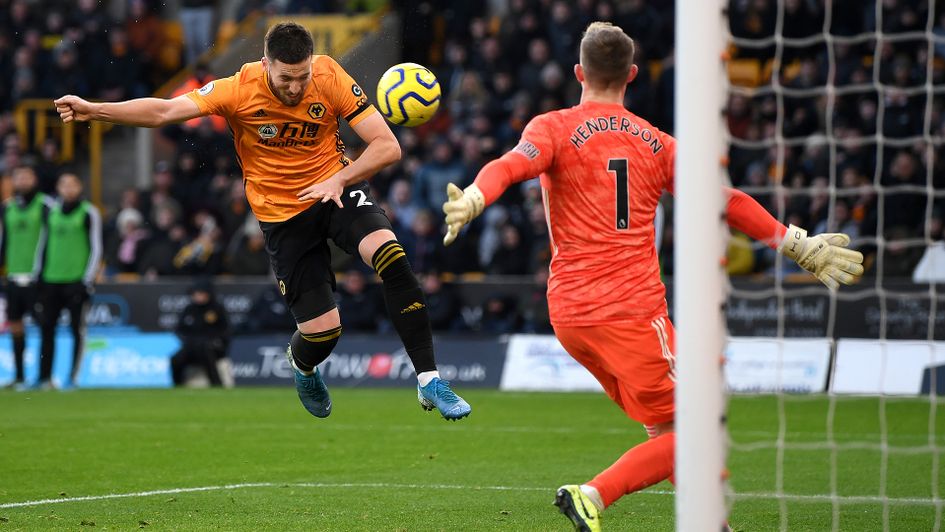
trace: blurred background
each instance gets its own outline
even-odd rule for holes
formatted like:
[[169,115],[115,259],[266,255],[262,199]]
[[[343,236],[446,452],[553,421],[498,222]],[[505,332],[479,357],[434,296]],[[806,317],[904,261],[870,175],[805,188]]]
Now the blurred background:
[[[493,0],[473,3],[435,0],[76,0],[0,0],[0,183],[3,197],[10,197],[9,169],[24,160],[36,165],[42,189],[54,195],[55,178],[68,168],[77,171],[104,218],[104,263],[89,318],[90,325],[155,332],[173,330],[193,277],[212,277],[235,334],[286,333],[294,327],[272,281],[260,231],[245,200],[239,169],[224,120],[213,116],[154,131],[101,124],[60,124],[50,100],[67,92],[106,101],[153,95],[167,97],[189,91],[261,57],[262,35],[272,22],[290,17],[312,29],[317,51],[335,56],[373,97],[376,81],[390,65],[406,60],[425,64],[437,74],[443,92],[441,109],[432,121],[418,128],[394,128],[404,150],[403,160],[370,180],[423,283],[436,332],[455,334],[551,333],[544,294],[549,260],[548,235],[537,179],[512,188],[451,247],[442,246],[445,183],[470,184],[482,165],[513,147],[531,116],[577,103],[581,89],[573,75],[577,45],[588,22],[613,21],[635,39],[640,73],[627,92],[626,107],[664,131],[673,132],[674,2],[651,0]],[[731,183],[751,194],[779,219],[817,232],[842,231],[867,255],[867,277],[856,296],[832,299],[792,263],[736,233],[730,242],[728,264],[734,289],[728,312],[731,333],[744,336],[939,338],[945,334],[945,321],[937,317],[928,286],[945,278],[945,260],[920,262],[942,252],[945,174],[941,137],[945,123],[945,46],[933,38],[945,35],[945,17],[919,0],[834,0],[732,0],[728,70],[730,89],[725,118],[730,139],[729,168]],[[347,332],[391,333],[373,271],[339,251],[334,258],[342,322]],[[672,301],[673,250],[672,197],[665,197],[659,256]],[[348,131],[344,138],[354,158],[362,146]]]

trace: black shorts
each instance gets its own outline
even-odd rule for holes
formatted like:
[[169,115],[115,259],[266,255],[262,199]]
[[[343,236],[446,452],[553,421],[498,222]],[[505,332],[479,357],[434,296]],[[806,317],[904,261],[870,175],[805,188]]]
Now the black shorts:
[[377,230],[392,229],[390,222],[370,193],[366,181],[345,188],[341,198],[344,208],[340,208],[333,202],[324,203],[318,202],[299,214],[283,222],[259,222],[265,237],[266,249],[280,289],[297,323],[308,321],[336,307],[333,296],[335,278],[331,268],[331,257],[327,239],[331,239],[337,246],[349,254],[359,258],[358,246],[364,237]]
[[85,314],[87,310],[87,304],[90,300],[88,288],[81,282],[73,283],[44,283],[39,290],[39,302],[37,309],[40,315],[41,322],[44,326],[55,327],[63,310],[69,310],[70,324],[84,327]]
[[8,321],[21,321],[25,314],[29,313],[35,317],[35,307],[37,302],[38,290],[35,283],[31,283],[27,285],[19,285],[8,279],[6,293],[6,312]]

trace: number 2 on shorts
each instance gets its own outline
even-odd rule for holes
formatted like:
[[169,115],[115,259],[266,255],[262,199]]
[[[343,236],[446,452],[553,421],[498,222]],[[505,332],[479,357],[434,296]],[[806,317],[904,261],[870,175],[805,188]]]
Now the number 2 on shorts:
[[368,201],[365,193],[361,190],[353,190],[349,193],[349,197],[354,198],[358,198],[358,202],[356,207],[369,206],[374,204],[370,201]]

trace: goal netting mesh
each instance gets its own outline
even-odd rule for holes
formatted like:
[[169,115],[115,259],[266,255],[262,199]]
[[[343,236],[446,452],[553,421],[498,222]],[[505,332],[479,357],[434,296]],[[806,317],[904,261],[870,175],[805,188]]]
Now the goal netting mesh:
[[[789,261],[757,245],[742,254],[754,276],[733,276],[727,311],[730,336],[769,337],[746,342],[748,349],[772,354],[753,369],[773,375],[751,395],[729,380],[733,397],[729,409],[730,518],[735,529],[826,530],[857,529],[940,530],[942,521],[941,462],[945,431],[937,411],[945,353],[942,296],[935,283],[945,277],[945,248],[942,242],[945,201],[945,8],[937,2],[900,0],[731,0],[728,5],[730,40],[727,62],[728,169],[732,184],[761,201],[780,221],[805,227],[810,233],[847,232],[866,257],[867,270],[862,282],[833,294]],[[747,505],[761,511],[741,512]]]

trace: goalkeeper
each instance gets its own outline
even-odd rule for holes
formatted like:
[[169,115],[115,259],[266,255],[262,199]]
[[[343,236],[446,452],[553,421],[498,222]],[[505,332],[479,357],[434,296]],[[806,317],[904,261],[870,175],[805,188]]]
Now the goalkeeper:
[[[563,485],[556,493],[555,503],[580,531],[600,530],[600,512],[621,497],[672,477],[674,466],[674,328],[669,319],[654,240],[653,220],[662,190],[674,191],[675,139],[623,108],[626,86],[638,73],[632,62],[635,44],[620,28],[596,21],[587,28],[580,45],[580,62],[573,70],[583,89],[580,105],[534,117],[524,130],[518,146],[486,166],[463,192],[450,183],[444,209],[448,231],[443,243],[450,244],[464,227],[514,183],[540,175],[552,254],[548,287],[549,314],[556,335],[566,350],[598,379],[609,396],[632,418],[645,426],[649,439],[626,452],[613,465],[582,485]],[[863,272],[861,253],[847,249],[849,237],[840,233],[809,236],[803,228],[783,226],[753,199],[738,190],[726,189],[728,224],[797,261],[832,290],[855,281]]]

